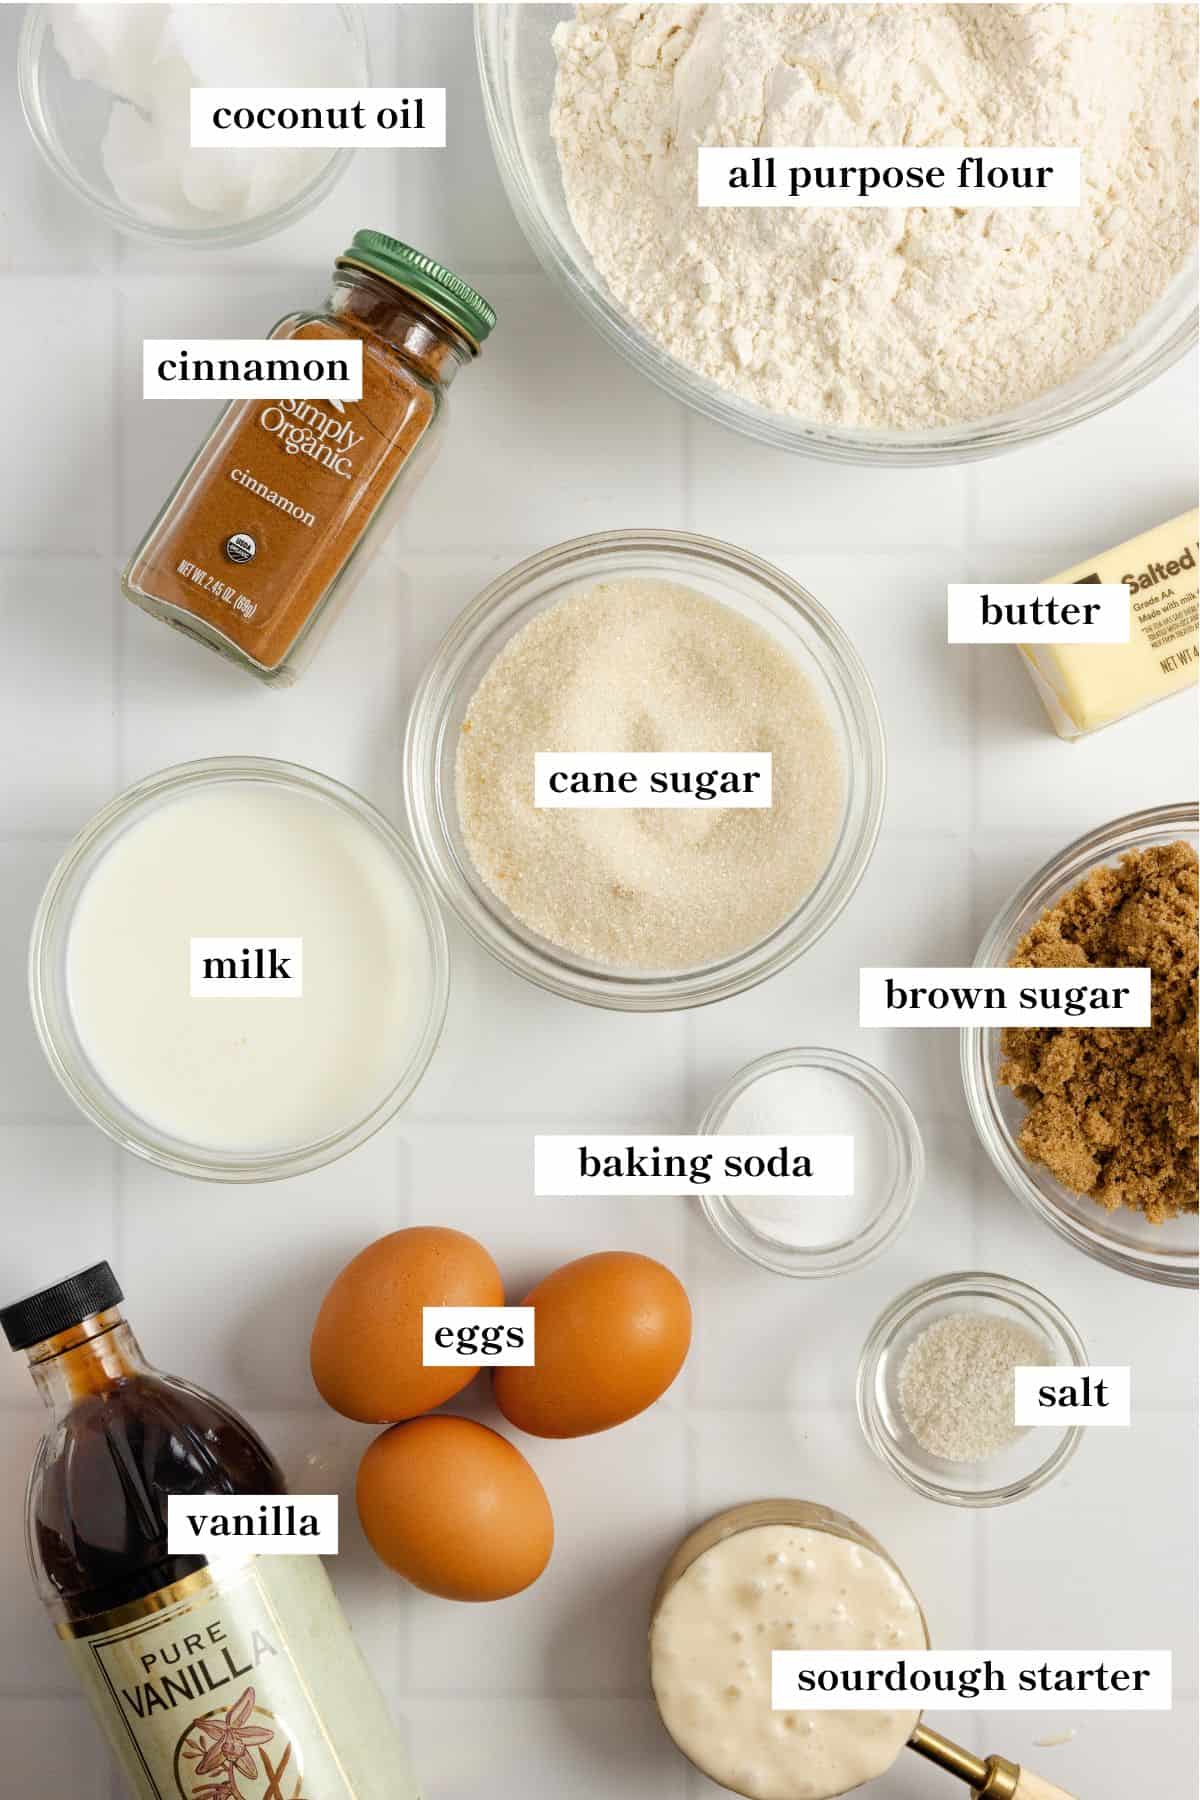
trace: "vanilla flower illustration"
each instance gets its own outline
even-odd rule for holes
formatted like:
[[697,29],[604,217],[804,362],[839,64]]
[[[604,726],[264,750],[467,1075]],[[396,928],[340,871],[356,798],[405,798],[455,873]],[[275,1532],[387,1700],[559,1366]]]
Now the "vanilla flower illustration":
[[[271,1730],[247,1724],[255,1706],[255,1690],[251,1686],[228,1711],[224,1719],[202,1717],[195,1719],[195,1727],[207,1741],[205,1753],[196,1766],[196,1775],[225,1772],[225,1785],[230,1799],[237,1794],[233,1778],[234,1769],[251,1779],[258,1771],[251,1748],[271,1742],[275,1734]],[[219,1785],[212,1793],[226,1800]]]

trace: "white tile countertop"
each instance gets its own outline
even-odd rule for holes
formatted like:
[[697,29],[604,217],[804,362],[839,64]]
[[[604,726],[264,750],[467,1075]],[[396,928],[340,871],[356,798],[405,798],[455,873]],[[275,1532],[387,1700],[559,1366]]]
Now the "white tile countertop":
[[[445,1222],[481,1237],[510,1279],[510,1297],[561,1261],[601,1248],[637,1248],[671,1264],[691,1293],[697,1332],[684,1374],[656,1408],[616,1432],[577,1442],[520,1441],[552,1498],[559,1538],[550,1570],[525,1595],[488,1607],[461,1607],[415,1593],[373,1561],[347,1503],[334,1579],[435,1800],[698,1800],[717,1791],[686,1766],[657,1724],[644,1673],[646,1610],[659,1567],[684,1531],[726,1503],[783,1492],[819,1499],[862,1520],[911,1576],[940,1645],[1174,1651],[1173,1712],[931,1716],[977,1748],[1008,1753],[1087,1800],[1193,1792],[1195,1765],[1195,1297],[1106,1270],[1059,1240],[1012,1199],[978,1147],[960,1089],[956,1032],[862,1032],[856,1024],[859,964],[966,964],[1004,895],[1069,840],[1108,818],[1194,792],[1194,702],[1177,699],[1074,746],[1054,738],[1015,652],[946,647],[947,580],[1038,579],[1182,511],[1196,501],[1195,362],[1071,433],[992,461],[922,473],[835,467],[760,448],[694,417],[619,360],[543,276],[506,206],[483,127],[467,5],[371,7],[375,79],[448,88],[448,149],[360,153],[347,176],[305,221],[263,244],[191,258],[110,235],[39,162],[20,115],[13,73],[21,7],[0,5],[0,332],[5,349],[0,576],[4,645],[0,723],[0,1161],[5,1186],[0,1301],[106,1256],[126,1289],[127,1313],[151,1360],[213,1389],[249,1414],[301,1489],[352,1494],[354,1466],[371,1433],[324,1410],[309,1383],[306,1340],[324,1286],[352,1252],[404,1223]],[[398,1120],[342,1162],[300,1179],[253,1189],[191,1184],[120,1152],[76,1113],[48,1070],[30,1025],[23,964],[31,915],[48,872],[74,831],[116,790],[174,761],[237,751],[290,757],[329,772],[401,820],[401,740],[415,680],[450,621],[493,574],[554,541],[618,525],[695,529],[758,551],[796,576],[837,615],[868,663],[886,721],[891,780],[883,835],[861,888],[820,945],[762,988],[690,1014],[629,1016],[580,1008],[521,983],[452,925],[449,1027],[426,1078]],[[117,571],[205,430],[204,405],[139,399],[142,336],[263,336],[278,315],[322,296],[332,260],[361,225],[394,231],[481,286],[501,320],[479,363],[460,379],[444,454],[297,688],[270,693],[118,599]],[[929,1171],[908,1230],[866,1271],[827,1282],[790,1282],[743,1265],[715,1240],[693,1200],[534,1200],[530,1135],[539,1130],[692,1130],[715,1089],[747,1060],[793,1043],[828,1043],[876,1062],[908,1096],[926,1140]],[[853,1380],[860,1346],[883,1305],[921,1278],[968,1267],[1001,1271],[1039,1286],[1075,1320],[1096,1363],[1133,1364],[1133,1428],[1091,1432],[1062,1477],[1021,1504],[975,1514],[921,1500],[872,1458],[854,1417]],[[0,1797],[11,1800],[114,1800],[120,1790],[29,1581],[22,1535],[23,1492],[42,1413],[20,1358],[0,1357]],[[870,1794],[921,1800],[964,1791],[908,1754]],[[1035,1739],[1075,1729],[1071,1742],[1035,1750]]]

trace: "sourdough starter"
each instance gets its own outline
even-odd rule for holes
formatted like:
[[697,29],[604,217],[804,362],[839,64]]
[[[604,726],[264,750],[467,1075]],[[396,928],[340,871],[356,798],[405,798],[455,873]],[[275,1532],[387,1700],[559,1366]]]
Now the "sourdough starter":
[[919,1714],[913,1711],[771,1711],[771,1651],[908,1650],[926,1648],[925,1624],[909,1587],[879,1554],[828,1532],[774,1524],[737,1531],[699,1556],[670,1589],[657,1612],[651,1634],[651,1679],[662,1719],[679,1748],[712,1779],[755,1800],[832,1800],[889,1769],[915,1728]]

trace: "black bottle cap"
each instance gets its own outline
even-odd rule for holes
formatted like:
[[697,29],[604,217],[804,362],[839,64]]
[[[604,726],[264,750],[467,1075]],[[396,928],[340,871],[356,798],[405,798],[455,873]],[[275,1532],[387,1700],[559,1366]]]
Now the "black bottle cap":
[[109,1263],[101,1261],[0,1310],[0,1325],[12,1350],[17,1351],[28,1348],[77,1325],[85,1319],[120,1303],[124,1295]]

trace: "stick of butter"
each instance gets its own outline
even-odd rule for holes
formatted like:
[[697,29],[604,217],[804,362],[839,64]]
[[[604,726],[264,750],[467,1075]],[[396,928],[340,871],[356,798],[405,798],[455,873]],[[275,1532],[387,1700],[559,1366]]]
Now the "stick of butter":
[[1018,646],[1055,729],[1063,738],[1074,738],[1101,728],[1196,683],[1200,656],[1198,642],[1197,566],[1200,555],[1197,508],[1052,579],[1057,584],[1124,583],[1132,593],[1130,642],[1113,645],[1077,644]]

